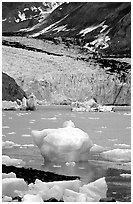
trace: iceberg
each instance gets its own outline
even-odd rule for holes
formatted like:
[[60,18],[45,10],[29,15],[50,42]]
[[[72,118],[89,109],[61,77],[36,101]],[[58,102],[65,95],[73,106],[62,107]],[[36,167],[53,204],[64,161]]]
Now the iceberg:
[[93,145],[93,143],[89,137],[89,135],[85,132],[80,129],[75,127],[74,123],[70,120],[71,121],[67,121],[64,123],[62,128],[52,129],[45,129],[41,131],[34,130],[33,129],[31,133],[33,137],[34,142],[39,148],[41,153],[45,160],[46,161],[70,162],[85,161],[89,160],[88,159],[90,149]]

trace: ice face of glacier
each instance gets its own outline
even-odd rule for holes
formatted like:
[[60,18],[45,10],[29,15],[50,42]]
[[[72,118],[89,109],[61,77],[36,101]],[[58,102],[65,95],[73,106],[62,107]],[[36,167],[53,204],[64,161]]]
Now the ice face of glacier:
[[46,161],[68,162],[75,161],[87,161],[88,159],[90,149],[93,145],[93,144],[87,133],[86,133],[80,129],[75,127],[74,123],[71,121],[67,121],[64,123],[62,128],[52,129],[45,129],[41,131],[33,130],[32,133],[33,139],[35,143],[39,148],[41,153],[45,160]]

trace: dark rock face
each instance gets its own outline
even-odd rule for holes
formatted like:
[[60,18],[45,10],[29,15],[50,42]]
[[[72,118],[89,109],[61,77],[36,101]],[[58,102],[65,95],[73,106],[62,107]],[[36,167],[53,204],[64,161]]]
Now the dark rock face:
[[7,75],[8,74],[2,73],[2,100],[11,101],[16,101],[17,99],[22,100],[23,96],[24,97],[28,98],[27,97],[25,93],[17,84],[14,79]]

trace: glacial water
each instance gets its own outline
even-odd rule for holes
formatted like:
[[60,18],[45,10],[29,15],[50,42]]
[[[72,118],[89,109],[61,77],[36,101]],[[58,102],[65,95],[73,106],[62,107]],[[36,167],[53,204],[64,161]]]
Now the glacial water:
[[[84,183],[88,183],[104,176],[107,178],[111,186],[110,194],[113,195],[122,201],[126,201],[126,197],[128,197],[127,201],[129,200],[130,194],[130,184],[129,177],[122,177],[121,174],[130,174],[130,161],[126,162],[112,161],[109,159],[105,159],[100,156],[99,152],[95,151],[91,152],[87,162],[69,163],[45,163],[40,153],[38,148],[34,145],[31,134],[31,130],[41,130],[47,128],[57,128],[62,127],[63,122],[67,120],[72,120],[75,124],[75,126],[87,132],[93,143],[102,146],[104,150],[123,149],[131,149],[131,112],[130,107],[117,107],[115,112],[99,112],[71,112],[70,107],[60,106],[59,107],[55,106],[42,106],[38,108],[38,110],[33,112],[19,111],[2,111],[2,141],[12,141],[16,144],[12,148],[4,149],[2,151],[3,155],[7,155],[13,158],[20,158],[26,163],[25,166],[34,168],[66,175],[76,175],[80,176]],[[123,196],[123,199],[119,198]],[[109,179],[113,178],[113,180]]]

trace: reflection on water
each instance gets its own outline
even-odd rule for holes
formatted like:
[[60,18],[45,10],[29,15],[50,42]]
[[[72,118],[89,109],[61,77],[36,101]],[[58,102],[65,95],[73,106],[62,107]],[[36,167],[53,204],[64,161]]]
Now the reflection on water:
[[58,174],[64,174],[72,176],[79,176],[83,182],[87,184],[88,183],[92,181],[94,181],[99,178],[104,176],[106,170],[101,166],[96,166],[91,163],[87,162],[80,162],[73,164],[75,163],[70,162],[69,164],[65,163],[60,163],[56,164],[50,163],[45,163],[45,164],[41,166],[41,170],[56,172]]

